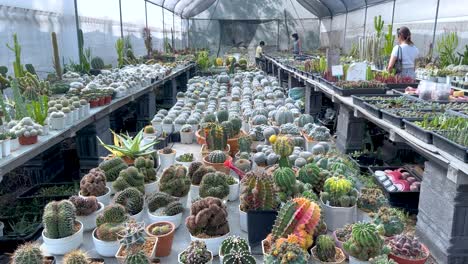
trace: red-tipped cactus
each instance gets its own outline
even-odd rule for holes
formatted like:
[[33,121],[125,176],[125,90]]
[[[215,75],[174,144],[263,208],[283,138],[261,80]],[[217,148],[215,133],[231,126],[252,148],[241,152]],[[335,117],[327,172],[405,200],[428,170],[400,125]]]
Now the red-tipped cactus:
[[251,210],[277,210],[279,203],[274,186],[273,180],[267,174],[259,172],[249,172],[243,177],[241,182],[242,188],[242,192],[240,196],[240,209],[244,212]]

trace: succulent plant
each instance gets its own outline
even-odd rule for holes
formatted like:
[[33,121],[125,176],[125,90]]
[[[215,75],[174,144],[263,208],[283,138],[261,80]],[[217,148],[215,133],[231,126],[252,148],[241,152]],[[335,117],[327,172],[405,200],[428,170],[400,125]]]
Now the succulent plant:
[[169,154],[173,154],[174,152],[174,150],[170,147],[166,147],[162,149],[162,153],[167,155]]
[[14,264],[43,264],[43,257],[39,244],[29,242],[19,246],[15,251],[11,258],[11,263]]
[[115,181],[119,175],[120,172],[125,169],[129,167],[128,166],[120,157],[116,157],[111,159],[103,161],[103,162],[99,164],[99,168],[103,171],[106,177],[106,181],[111,182]]
[[88,259],[89,257],[87,254],[80,250],[73,250],[65,255],[63,259],[63,264],[87,264],[89,263]]
[[320,195],[321,199],[324,204],[328,204],[335,207],[351,207],[355,205],[357,201],[358,192],[353,187],[352,183],[347,179],[342,176],[338,177],[334,176],[329,178],[325,181],[324,187],[324,191]]
[[182,252],[180,256],[180,262],[184,264],[205,264],[209,262],[212,258],[212,254],[207,248],[205,242],[198,240],[190,242],[190,243],[189,247]]
[[244,213],[250,210],[277,210],[279,203],[274,186],[274,183],[270,176],[265,173],[256,171],[257,172],[248,172],[242,179],[241,183],[240,208]]
[[95,196],[86,197],[76,196],[72,196],[68,199],[72,202],[76,209],[76,215],[79,216],[87,216],[95,212],[100,209],[100,206]]
[[307,114],[302,114],[298,119],[297,117],[297,122],[296,122],[299,127],[303,127],[307,124],[314,123],[314,119],[311,115]]
[[282,125],[288,123],[293,123],[294,121],[294,117],[292,113],[288,108],[284,107],[280,107],[276,113],[275,116],[275,120],[277,124],[281,126]]
[[146,255],[142,250],[140,250],[136,252],[129,252],[126,257],[125,260],[124,264],[149,264],[151,263],[149,259]]
[[120,239],[119,240],[121,245],[130,252],[140,248],[145,243],[146,239],[144,228],[144,224],[143,222],[139,223],[134,221],[135,220],[130,220],[124,224],[124,228],[123,229],[119,234]]
[[252,141],[250,137],[251,136],[240,136],[238,140],[239,148],[239,152],[245,152],[250,153],[251,151],[251,147]]
[[333,238],[329,236],[325,235],[321,235],[317,238],[316,249],[316,253],[319,260],[325,262],[335,262],[336,251],[335,242]]
[[313,189],[316,193],[320,193],[323,189],[323,188],[325,181],[329,176],[329,172],[325,170],[321,170],[317,165],[313,163],[309,163],[304,166],[299,170],[298,175],[298,180],[304,183],[308,183],[312,185]]
[[235,116],[229,119],[230,123],[231,121],[232,127],[232,131],[233,137],[235,137],[239,135],[241,131],[242,125],[242,120],[238,117]]
[[106,177],[104,173],[101,169],[97,168],[93,168],[80,181],[80,194],[84,196],[96,196],[96,197],[104,195],[108,192],[108,190],[106,186]]
[[226,207],[220,199],[212,197],[207,197],[202,199],[195,202],[191,205],[190,214],[186,219],[186,225],[190,233],[194,236],[205,236],[212,237],[226,235],[229,231],[228,216]]
[[154,168],[154,162],[153,158],[151,156],[147,157],[139,157],[135,160],[134,165],[138,170],[144,177],[144,182],[146,183],[150,183],[156,181],[157,177],[156,176],[156,171]]
[[210,123],[205,125],[203,129],[206,141],[207,148],[211,151],[215,150],[219,150],[223,151],[225,150],[227,146],[227,142],[228,138],[226,133],[225,133],[223,128],[221,125],[214,123]]
[[340,242],[345,242],[351,238],[353,224],[348,224],[344,226],[344,227],[336,229],[335,233],[337,238]]
[[358,199],[357,204],[359,208],[365,211],[370,212],[374,212],[378,211],[381,207],[387,204],[387,200],[381,189],[377,188],[361,188],[360,193],[361,191],[361,194]]
[[155,132],[155,130],[153,126],[149,125],[148,125],[144,127],[144,133],[149,134],[154,134]]
[[398,264],[398,263],[391,259],[389,259],[387,255],[379,255],[379,256],[369,259],[370,264]]
[[291,168],[287,167],[278,167],[273,173],[273,177],[276,187],[277,185],[278,191],[278,195],[281,201],[285,201],[289,198],[295,196],[298,192],[298,187],[296,183],[296,177],[295,173]]
[[345,251],[351,255],[359,260],[363,261],[367,261],[372,258],[380,255],[388,253],[388,249],[384,245],[384,240],[381,238],[377,228],[374,224],[370,223],[364,223],[361,222],[353,224],[351,238],[343,244]]
[[384,235],[388,237],[396,235],[402,233],[405,227],[404,218],[404,213],[396,208],[381,207],[375,215],[373,222],[377,225],[382,225],[384,230]]
[[105,241],[118,241],[118,235],[123,229],[123,225],[128,219],[128,215],[126,211],[125,207],[119,204],[113,204],[105,207],[102,213],[100,213],[96,219],[96,224],[97,226],[95,234],[98,239]]
[[76,231],[75,209],[74,204],[67,200],[63,200],[61,201],[53,201],[48,203],[44,208],[43,221],[45,231],[44,233],[47,238],[54,239],[64,238],[73,235]]
[[174,201],[170,203],[164,208],[163,214],[167,216],[173,216],[184,212],[184,206],[178,201]]
[[165,207],[170,203],[177,200],[177,199],[170,195],[166,193],[162,192],[153,192],[155,193],[148,194],[146,197],[146,201],[148,208],[150,212],[154,212],[159,209]]
[[167,234],[170,232],[171,232],[172,228],[171,225],[167,224],[160,224],[155,226],[150,230],[151,234],[156,235],[154,236],[159,236]]
[[221,123],[228,120],[229,119],[229,115],[228,111],[225,110],[221,110],[217,112],[217,120],[220,124]]
[[190,185],[191,181],[187,174],[187,168],[181,165],[176,164],[172,165],[164,170],[159,181],[160,187],[160,191],[176,197],[183,197],[187,195],[190,189]]
[[236,160],[234,164],[235,168],[236,167],[245,173],[249,171],[250,171],[252,166],[250,161],[247,159],[239,158],[241,159]]
[[229,194],[229,185],[227,181],[227,175],[221,172],[213,172],[205,174],[202,179],[200,185],[199,193],[201,198],[208,197],[215,197],[221,199],[226,198]]
[[409,259],[413,259],[416,260],[426,258],[428,254],[424,249],[422,244],[418,240],[418,239],[411,235],[404,234],[400,234],[393,237],[388,240],[387,244],[390,248],[391,251],[394,255]]
[[183,132],[188,133],[193,131],[191,130],[193,130],[191,125],[190,124],[186,124],[182,126],[180,130],[180,132]]
[[135,167],[128,167],[128,168],[121,171],[120,172],[118,178],[113,182],[112,186],[116,192],[121,191],[122,191],[126,189],[126,188],[133,187],[137,188],[141,193],[144,193],[144,186],[145,182],[144,175],[140,173],[138,169]]
[[276,140],[272,147],[273,147],[273,150],[276,154],[280,156],[280,158],[279,163],[280,167],[290,167],[289,161],[288,157],[293,153],[294,148],[294,144],[291,138],[286,136],[278,136]]
[[215,151],[210,152],[207,159],[210,163],[224,163],[225,160],[226,162],[227,156],[223,151],[219,150],[215,150]]
[[273,245],[268,255],[266,255],[264,259],[265,263],[278,263],[301,264],[307,264],[309,256],[307,252],[296,243],[294,241],[294,234],[291,239],[287,239],[283,238],[276,241]]
[[225,255],[224,256],[223,260],[223,264],[240,264],[238,263],[245,264],[255,264],[256,262],[255,258],[252,255],[249,251],[234,250],[229,253]]
[[131,215],[135,215],[139,213],[143,210],[144,201],[143,194],[137,189],[133,187],[129,187],[115,194],[114,201],[116,204],[120,204],[124,206],[129,213]]
[[244,239],[238,236],[228,236],[221,244],[220,251],[221,255],[225,255],[228,254],[233,251],[249,251],[249,246],[248,242]]

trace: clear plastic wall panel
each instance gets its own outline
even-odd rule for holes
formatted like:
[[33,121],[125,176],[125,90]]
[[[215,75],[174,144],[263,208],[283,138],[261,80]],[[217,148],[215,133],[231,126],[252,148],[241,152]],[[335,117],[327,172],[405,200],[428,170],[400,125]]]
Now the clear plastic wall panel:
[[436,31],[436,45],[437,43],[437,39],[443,34],[447,32],[457,32],[458,37],[459,39],[458,52],[462,53],[465,49],[465,45],[468,45],[468,6],[466,0],[440,0],[439,14],[438,19]]
[[200,20],[196,19],[194,20],[190,20],[189,35],[189,44],[191,48],[200,49],[205,48],[209,49],[211,54],[217,54],[218,50],[220,46],[220,28],[219,21],[215,20]]
[[353,45],[357,45],[358,43],[359,37],[362,37],[364,33],[364,23],[365,11],[364,9],[361,9],[348,13],[348,17],[346,35],[343,48],[345,53],[348,53]]
[[278,21],[280,22],[279,43],[279,50],[291,50],[293,42],[290,34],[297,33],[302,40],[302,49],[305,51],[312,51],[320,46],[320,35],[319,20],[314,18],[315,19],[306,19],[288,20],[285,22],[284,20]]
[[374,18],[379,16],[380,15],[382,20],[384,21],[384,27],[382,31],[384,34],[387,30],[387,25],[391,24],[392,23],[392,19],[393,1],[376,5],[368,7],[367,12],[366,27],[366,31],[367,33],[371,33],[375,32],[374,19]]
[[80,0],[78,3],[78,13],[80,17],[80,27],[83,31],[84,43],[84,49],[91,48],[91,56],[98,56],[102,58],[106,64],[112,63],[114,66],[117,62],[117,55],[115,49],[115,42],[121,35],[119,5],[119,1],[109,0],[103,0],[99,1],[91,0]]
[[152,38],[153,49],[156,50],[162,51],[164,46],[163,35],[163,28],[162,11],[162,7],[158,6],[148,3],[147,6],[147,10],[148,26],[151,30]]
[[53,67],[52,63],[53,53],[51,39],[51,33],[56,31],[61,58],[74,60],[78,59],[77,38],[75,27],[75,18],[72,9],[63,2],[58,3],[53,12],[45,11],[45,6],[36,3],[32,1],[21,1],[21,7],[16,7],[17,1],[2,1],[0,5],[0,38],[2,42],[0,46],[0,64],[9,67],[8,75],[13,75],[13,68],[12,63],[15,59],[14,52],[7,48],[5,43],[13,47],[13,34],[17,34],[18,41],[21,47],[21,56],[22,64],[32,64],[41,77],[46,77],[47,73],[53,72]]
[[[424,56],[428,54],[430,45],[432,42],[433,30],[436,12],[437,0],[414,1],[408,2],[410,1],[397,0],[395,8],[394,25],[394,30],[401,26],[406,26],[410,29],[412,36],[412,40],[418,48],[420,56]],[[411,13],[407,11],[411,9]]]
[[44,11],[49,12],[65,14],[72,15],[74,14],[74,5],[73,1],[63,0],[49,0],[45,1],[29,0],[0,0],[0,5],[2,5],[14,7],[18,7],[28,9]]
[[147,52],[145,47],[144,40],[142,36],[145,25],[145,2],[142,0],[121,0],[122,12],[123,31],[125,36],[129,36],[131,41],[134,53],[137,56],[145,55]]
[[344,15],[340,15],[338,16],[332,18],[334,19],[323,19],[321,24],[320,45],[322,47],[331,47],[342,48],[344,44],[343,41],[346,16]]

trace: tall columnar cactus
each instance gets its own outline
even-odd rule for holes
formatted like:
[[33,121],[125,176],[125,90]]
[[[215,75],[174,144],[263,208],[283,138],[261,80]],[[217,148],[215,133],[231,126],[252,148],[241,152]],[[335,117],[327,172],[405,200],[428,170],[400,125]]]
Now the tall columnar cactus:
[[106,178],[104,172],[98,168],[94,168],[80,180],[80,194],[84,196],[97,196],[95,197],[101,196],[107,193],[108,191],[106,185]]
[[56,73],[56,77],[60,80],[62,79],[62,69],[60,59],[58,44],[57,40],[57,36],[55,32],[52,32],[51,34],[51,38],[53,50],[53,65]]
[[319,260],[325,262],[335,262],[336,250],[335,243],[334,239],[327,235],[321,235],[317,238],[316,249],[316,253]]
[[233,127],[231,121],[223,121],[221,124],[223,131],[225,135],[228,139],[233,138],[235,136],[233,131]]
[[280,238],[286,238],[293,233],[297,237],[298,243],[305,251],[312,245],[314,231],[320,220],[320,207],[315,203],[306,198],[295,198],[285,203],[281,208],[279,212],[271,233],[271,238],[274,242]]
[[106,178],[107,182],[112,182],[116,180],[119,175],[120,172],[125,169],[129,167],[128,166],[120,157],[116,157],[102,162],[101,164],[100,162],[99,168],[104,171]]
[[204,128],[206,143],[209,150],[220,150],[224,151],[226,149],[227,145],[227,134],[225,134],[222,126],[218,124],[214,123],[211,123]]
[[323,186],[325,181],[329,176],[329,172],[325,170],[321,170],[317,165],[313,163],[309,163],[304,166],[299,170],[298,175],[298,180],[304,183],[308,183],[312,185],[313,189],[316,193],[320,193],[323,189]]
[[119,204],[114,204],[108,206],[104,208],[103,212],[99,214],[96,220],[97,229],[95,234],[98,239],[105,241],[117,241],[119,232],[123,231],[123,225],[128,219],[128,215],[126,211],[125,207]]
[[388,253],[388,249],[384,245],[384,241],[379,234],[377,228],[374,224],[368,223],[362,223],[360,222],[353,225],[352,230],[351,238],[343,244],[345,251],[354,257],[362,261],[367,261],[371,258],[375,257],[379,255]]
[[137,188],[141,193],[144,193],[144,178],[143,174],[140,173],[137,168],[133,167],[129,167],[126,169],[121,171],[119,174],[118,178],[113,182],[112,187],[113,185],[114,190],[119,191],[125,190],[126,188],[133,187]]
[[[307,252],[296,243],[294,241],[290,241],[286,239],[280,239],[275,243],[271,249],[269,254],[264,257],[265,263],[277,263],[300,264],[307,264],[309,256]],[[291,240],[295,240],[292,237]]]
[[135,253],[131,253],[127,254],[125,261],[125,264],[148,264],[152,263],[150,261],[144,252],[140,250],[141,251],[139,251]]
[[404,218],[404,213],[396,208],[381,207],[377,213],[374,218],[374,223],[383,227],[385,236],[390,237],[399,234],[403,232],[405,227]]
[[227,156],[223,151],[219,150],[216,150],[209,153],[208,158],[207,158],[210,163],[223,163],[226,161],[227,157]]
[[20,245],[16,250],[11,258],[11,263],[14,264],[43,264],[43,256],[39,245],[31,242]]
[[25,67],[26,71],[34,75],[37,75],[36,71],[33,65],[31,64],[25,64]]
[[135,215],[139,213],[143,210],[144,201],[143,194],[137,189],[133,187],[129,187],[120,192],[117,193],[114,198],[114,202],[122,205],[126,208],[130,215]]
[[226,110],[221,110],[217,112],[217,120],[220,124],[221,123],[228,120],[229,118],[229,112]]
[[231,122],[233,130],[233,137],[237,137],[240,134],[242,126],[242,120],[238,117],[234,116],[236,117],[229,118],[231,119],[229,121]]
[[190,179],[187,175],[187,170],[184,166],[176,164],[169,167],[165,169],[159,181],[160,187],[160,191],[176,197],[183,197],[187,195],[190,189],[190,183],[191,183]]
[[252,140],[250,136],[240,136],[238,140],[239,148],[239,152],[242,153],[249,153],[251,152],[251,148]]
[[374,17],[374,26],[376,33],[377,38],[380,38],[382,34],[382,31],[384,26],[384,22],[381,15]]
[[74,204],[74,205],[76,209],[76,215],[79,216],[87,216],[99,210],[99,204],[95,196],[85,197],[77,196],[73,196],[68,199]]
[[240,207],[242,211],[246,212],[250,210],[276,210],[279,204],[274,186],[274,183],[270,176],[264,173],[256,172],[249,172],[243,177],[241,184],[242,185],[240,199]]
[[18,41],[17,34],[15,34],[17,33],[13,34],[13,47],[8,44],[6,44],[7,48],[14,52],[15,56],[15,61],[13,62],[14,74],[16,78],[19,78],[24,76],[25,75],[25,71],[22,64],[21,63],[21,47]]
[[278,136],[275,142],[272,146],[273,150],[276,154],[280,155],[280,158],[279,163],[280,167],[290,167],[289,158],[288,158],[292,153],[294,149],[294,144],[293,140],[289,137],[285,136]]
[[135,166],[138,170],[144,177],[144,182],[146,183],[150,183],[156,181],[157,177],[156,176],[156,171],[154,168],[154,161],[152,157],[147,157],[149,158],[143,157],[138,157],[135,161]]
[[226,198],[229,194],[229,186],[227,180],[227,175],[221,172],[213,172],[205,175],[202,180],[200,184],[200,190],[199,188],[200,197],[204,198],[205,197],[215,197],[221,199]]
[[249,245],[247,241],[245,239],[238,236],[230,236],[224,240],[221,244],[220,251],[221,254],[224,255],[228,254],[233,251],[249,251]]
[[76,232],[75,227],[76,220],[75,219],[75,207],[70,201],[66,200],[60,201],[53,201],[47,204],[44,210],[43,221],[45,232],[46,237],[52,239],[57,239],[67,237],[72,235]]
[[249,251],[234,250],[224,256],[223,260],[223,264],[255,264],[256,262],[255,258],[252,255]]
[[351,207],[355,205],[357,201],[358,192],[353,187],[352,183],[347,179],[342,176],[337,177],[336,176],[328,178],[325,182],[324,186],[324,190],[320,196],[323,202],[323,203],[338,207]]
[[87,264],[89,263],[88,258],[89,258],[87,254],[80,250],[75,250],[66,254],[63,259],[63,264]]
[[278,194],[281,200],[284,201],[289,197],[293,197],[298,192],[298,188],[296,182],[296,178],[295,173],[291,168],[287,167],[279,167],[274,171],[273,176],[275,183],[275,184],[278,188],[279,193]]
[[229,230],[227,207],[220,199],[212,197],[208,197],[197,201],[192,204],[190,211],[190,216],[186,220],[186,225],[190,233],[194,236],[221,236],[227,234]]

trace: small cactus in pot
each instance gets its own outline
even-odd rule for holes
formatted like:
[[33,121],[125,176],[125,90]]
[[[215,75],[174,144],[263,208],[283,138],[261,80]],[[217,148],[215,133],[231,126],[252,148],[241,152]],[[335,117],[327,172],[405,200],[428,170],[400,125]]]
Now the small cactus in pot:
[[44,257],[42,254],[39,244],[29,242],[19,246],[15,251],[11,258],[11,263],[14,264],[43,264],[44,262]]
[[215,197],[221,199],[225,199],[229,194],[229,187],[227,179],[227,175],[221,172],[212,172],[205,175],[201,181],[199,193],[201,198],[208,197]]
[[399,261],[401,257],[401,259],[405,259],[420,260],[427,259],[429,255],[427,248],[421,243],[414,236],[406,234],[400,234],[388,239],[387,244],[390,249],[390,258],[394,259],[395,261]]
[[211,163],[224,163],[225,160],[226,162],[227,157],[226,157],[227,155],[222,151],[217,150],[219,151],[214,151],[209,154],[207,160]]
[[384,241],[380,235],[377,226],[371,223],[364,223],[360,222],[353,225],[352,229],[351,238],[343,244],[344,248],[349,255],[361,261],[367,261],[370,259],[383,254],[387,254],[389,250],[384,244]]

